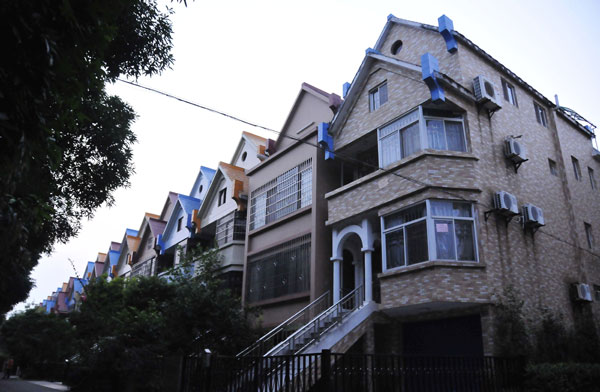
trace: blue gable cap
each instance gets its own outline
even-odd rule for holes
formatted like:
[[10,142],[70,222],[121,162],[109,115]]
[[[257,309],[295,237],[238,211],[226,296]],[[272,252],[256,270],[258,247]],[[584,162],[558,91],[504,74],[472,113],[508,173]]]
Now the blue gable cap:
[[183,195],[179,195],[179,200],[181,205],[183,209],[186,214],[191,214],[194,209],[198,209],[200,207],[201,201],[202,200],[192,197]]
[[216,172],[216,170],[203,166],[201,166],[201,170],[207,178],[209,183],[211,182]]
[[126,229],[126,235],[130,236],[134,236],[134,237],[138,236],[138,231],[133,229],[128,229],[130,228]]

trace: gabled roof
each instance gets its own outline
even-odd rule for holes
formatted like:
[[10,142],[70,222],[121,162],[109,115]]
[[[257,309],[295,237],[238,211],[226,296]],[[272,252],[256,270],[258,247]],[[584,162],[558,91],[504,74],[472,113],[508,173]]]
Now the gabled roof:
[[186,214],[191,214],[194,209],[198,209],[200,205],[201,201],[202,200],[192,197],[183,195],[179,195],[178,202],[179,204]]
[[158,235],[163,233],[166,223],[165,221],[158,219],[153,218],[149,218],[148,221],[148,225],[151,232],[154,237],[158,236]]
[[374,50],[368,49],[366,54],[351,84],[346,96],[339,109],[332,121],[332,125],[329,131],[331,134],[335,135],[343,125],[344,121],[354,106],[364,84],[370,75],[369,71],[373,63],[377,61],[381,61],[410,71],[421,72],[421,67],[407,62],[386,56]]
[[82,278],[86,279],[88,278],[88,274],[90,274],[93,272],[94,268],[94,262],[88,262]]
[[[464,45],[468,47],[478,54],[496,68],[510,76],[518,85],[527,90],[546,105],[551,108],[555,108],[562,109],[542,94],[489,54],[478,46],[465,36],[456,30],[453,30],[452,33],[455,38]],[[399,24],[438,33],[438,27],[426,24],[411,21],[395,17],[394,15],[390,14],[386,23],[374,47],[375,51],[380,51],[390,31],[393,24]],[[593,131],[585,127],[562,110],[557,110],[558,114],[571,123],[588,136],[593,137]]]
[[203,179],[201,178],[206,178],[209,185],[216,171],[213,169],[203,166],[201,166],[197,176],[190,192],[190,196],[192,196],[195,190],[199,188],[199,182]]
[[170,217],[166,217],[165,215],[169,205],[175,203],[178,197],[178,193],[172,192],[170,191],[162,209],[161,214],[157,217],[163,220],[166,220]]
[[342,99],[337,94],[331,93],[331,94],[324,91],[305,82],[302,82],[301,88],[291,109],[282,127],[282,131],[277,138],[275,145],[276,149],[280,144],[282,139],[286,137],[284,131],[289,127],[290,123],[302,100],[303,95],[307,93],[329,104],[330,108],[332,107],[336,110],[342,104]]
[[243,130],[242,135],[230,162],[231,165],[235,164],[241,153],[243,149],[244,144],[247,143],[251,145],[257,153],[261,153],[261,146],[263,147],[262,151],[267,147],[268,139],[262,137],[245,131]]
[[[242,193],[247,194],[249,188],[248,183],[248,179],[243,168],[222,162],[219,162],[216,173],[210,185],[205,198],[199,209],[198,216],[202,217],[210,206],[212,201],[219,190],[219,183],[222,176],[232,182],[236,180],[240,181],[243,185]],[[235,196],[234,194],[229,196]]]

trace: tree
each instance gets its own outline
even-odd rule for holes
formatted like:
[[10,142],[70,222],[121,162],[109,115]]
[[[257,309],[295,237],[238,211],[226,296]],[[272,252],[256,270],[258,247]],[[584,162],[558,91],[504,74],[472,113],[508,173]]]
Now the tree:
[[159,11],[155,0],[66,0],[58,2],[50,0],[21,1],[8,0],[0,2],[0,35],[3,39],[3,54],[0,58],[0,236],[3,247],[0,258],[0,314],[5,313],[16,303],[25,299],[32,286],[29,275],[42,253],[49,252],[57,241],[65,242],[79,231],[81,218],[89,218],[98,207],[105,203],[111,204],[113,190],[126,185],[132,170],[132,144],[137,140],[130,127],[135,117],[133,110],[119,98],[106,94],[105,85],[122,76],[136,77],[154,75],[169,67],[173,63],[170,10]]
[[154,277],[135,277],[125,281],[120,278],[108,282],[101,280],[92,283],[86,287],[86,299],[82,304],[79,312],[70,316],[77,335],[78,347],[78,367],[83,370],[78,378],[86,383],[75,383],[72,390],[99,391],[124,390],[154,390],[169,378],[156,369],[163,369],[169,358],[175,357],[177,365],[182,355],[189,354],[193,344],[222,354],[234,354],[251,342],[254,338],[245,314],[240,305],[240,300],[224,289],[216,273],[221,261],[215,250],[205,252],[191,249],[180,265],[171,270],[169,279]]
[[45,376],[47,372],[73,355],[73,332],[72,327],[66,319],[54,314],[47,314],[35,308],[30,308],[25,311],[14,315],[1,325],[0,334],[7,351],[21,369],[24,375],[30,377],[40,377]]

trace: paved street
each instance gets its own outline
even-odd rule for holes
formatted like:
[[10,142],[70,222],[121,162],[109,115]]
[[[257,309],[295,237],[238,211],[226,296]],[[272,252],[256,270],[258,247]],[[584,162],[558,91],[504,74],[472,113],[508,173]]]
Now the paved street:
[[8,380],[0,380],[0,392],[50,392],[63,391],[68,390],[67,387],[58,384],[41,381],[31,381],[21,380],[16,378],[12,378]]

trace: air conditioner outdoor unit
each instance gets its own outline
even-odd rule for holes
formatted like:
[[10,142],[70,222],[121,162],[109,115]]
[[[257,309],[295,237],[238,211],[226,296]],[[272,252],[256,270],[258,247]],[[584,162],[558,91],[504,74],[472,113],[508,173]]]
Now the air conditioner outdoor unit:
[[519,163],[523,162],[527,160],[527,150],[523,143],[517,140],[518,139],[513,137],[509,137],[505,139],[505,156],[509,159],[514,163]]
[[496,89],[494,85],[490,80],[485,77],[480,75],[475,78],[473,82],[475,95],[477,102],[481,104],[486,109],[494,111],[499,109],[502,107],[500,99],[496,93]]
[[524,204],[522,207],[523,222],[525,226],[532,227],[537,227],[545,225],[545,223],[542,209],[534,205],[530,204]]
[[590,286],[587,284],[579,283],[577,283],[573,285],[573,296],[574,300],[591,302],[592,300],[592,296]]
[[503,191],[499,191],[494,194],[494,208],[498,210],[501,213],[507,215],[519,215],[519,210],[516,197],[510,193]]

